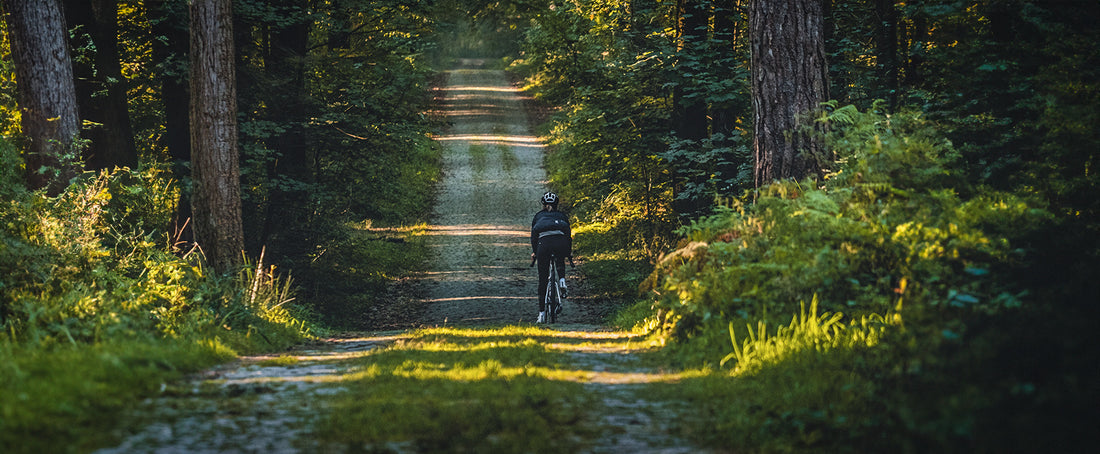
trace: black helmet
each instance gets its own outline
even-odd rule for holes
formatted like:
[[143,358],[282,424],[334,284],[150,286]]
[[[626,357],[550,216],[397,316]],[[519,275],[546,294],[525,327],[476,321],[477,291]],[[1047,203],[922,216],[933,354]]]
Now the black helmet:
[[557,205],[559,198],[555,193],[551,192],[546,192],[541,198],[541,203],[548,205]]

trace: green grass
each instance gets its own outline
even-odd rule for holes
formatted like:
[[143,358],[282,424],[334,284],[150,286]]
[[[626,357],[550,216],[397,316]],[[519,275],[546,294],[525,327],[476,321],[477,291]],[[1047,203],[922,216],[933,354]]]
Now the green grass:
[[382,451],[392,446],[405,446],[423,452],[574,452],[583,447],[585,440],[598,435],[598,404],[581,383],[591,374],[568,365],[567,350],[627,344],[632,341],[595,339],[583,333],[565,333],[529,327],[507,327],[483,329],[428,329],[410,333],[408,338],[386,349],[374,351],[357,360],[356,369],[345,378],[348,392],[331,398],[331,414],[320,423],[318,438],[351,448]]
[[470,163],[476,173],[481,173],[486,170],[488,161],[488,147],[483,144],[470,144],[468,151],[470,158]]
[[8,453],[81,452],[111,442],[111,430],[124,412],[146,397],[157,393],[161,386],[187,373],[230,359],[236,355],[217,341],[149,341],[131,340],[98,345],[62,346],[51,349],[28,349],[6,345],[0,348],[0,388],[4,389],[0,404],[0,445]]

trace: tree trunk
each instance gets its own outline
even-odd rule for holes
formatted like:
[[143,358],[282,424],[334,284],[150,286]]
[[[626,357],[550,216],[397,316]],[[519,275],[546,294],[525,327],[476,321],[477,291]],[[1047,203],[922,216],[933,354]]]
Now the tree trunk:
[[[678,138],[698,142],[706,138],[708,134],[707,105],[700,95],[693,73],[701,71],[705,51],[709,14],[702,0],[677,0],[677,31],[678,35],[676,65],[679,82],[673,89],[672,128]],[[672,207],[680,214],[692,214],[697,212],[708,202],[700,197],[685,198],[679,195],[688,186],[706,185],[709,172],[688,163],[673,163],[673,168],[675,182],[674,191],[679,194]]]
[[328,33],[327,44],[330,49],[350,49],[351,45],[352,13],[347,7],[335,2],[330,12],[330,19],[333,25],[329,29]]
[[[744,26],[744,20],[740,13],[742,0],[725,0],[715,2],[714,25],[714,38],[713,43],[719,47],[711,52],[717,56],[719,64],[731,64],[738,59],[737,51],[739,47],[738,37],[742,35],[741,30]],[[733,102],[727,102],[717,107],[711,106],[711,131],[715,134],[721,134],[725,137],[721,143],[726,144],[736,132],[737,118],[744,113],[733,108]]]
[[[836,26],[837,18],[833,10],[833,0],[822,0],[824,37],[826,50],[826,55],[831,55],[839,50],[839,43],[836,31]],[[848,71],[842,68],[834,67],[828,68],[828,77],[831,84],[830,91],[832,98],[844,101],[849,99],[850,75]],[[843,56],[837,60],[843,61]]]
[[[677,25],[679,38],[678,45],[678,61],[685,63],[702,58],[701,54],[706,41],[709,15],[701,0],[678,0],[677,6],[678,18]],[[691,140],[701,140],[707,137],[707,105],[699,96],[687,96],[694,88],[688,87],[691,83],[691,77],[684,77],[681,83],[676,86],[673,96],[674,102],[674,127],[678,137]],[[680,72],[688,71],[687,65],[681,65]]]
[[827,68],[824,51],[823,18],[821,0],[752,0],[750,10],[750,24],[753,38],[751,68],[754,123],[755,185],[759,187],[777,179],[798,179],[821,172],[817,162],[823,148],[816,136],[799,129],[800,122],[819,107],[820,103],[828,99],[826,77]]
[[[190,177],[189,163],[191,158],[190,125],[190,99],[188,75],[189,42],[188,37],[188,13],[186,4],[182,1],[150,0],[147,5],[152,23],[152,33],[160,39],[153,39],[153,57],[158,69],[165,119],[165,145],[172,162],[173,173],[177,179],[184,180]],[[183,189],[180,193],[177,209],[170,232],[174,232],[173,240],[185,244],[193,243],[194,237],[191,222],[191,199],[189,191]]]
[[127,81],[122,74],[117,41],[118,6],[116,0],[65,0],[65,15],[69,26],[73,31],[74,48],[82,47],[89,41],[94,45],[93,59],[74,63],[75,84],[80,113],[84,119],[97,124],[82,131],[82,137],[89,141],[84,152],[85,166],[92,170],[110,169],[118,166],[134,168],[138,165],[138,157],[128,111]]
[[646,44],[646,36],[654,30],[651,22],[654,8],[656,8],[656,0],[630,0],[627,6],[629,19],[627,24],[631,42],[634,46],[644,48]]
[[923,69],[926,43],[931,39],[929,32],[929,25],[927,16],[923,12],[919,12],[911,18],[911,22],[908,27],[907,52],[907,57],[905,61],[905,84],[908,89],[920,87],[924,83]]
[[889,111],[893,111],[896,106],[899,87],[898,40],[897,30],[898,16],[893,0],[875,0],[876,15],[878,18],[876,38],[877,56],[879,69],[882,79]]
[[2,0],[14,63],[22,129],[27,142],[24,158],[27,184],[30,189],[46,189],[50,195],[59,194],[79,171],[79,117],[70,56],[64,19],[59,0]]
[[216,271],[226,272],[241,261],[243,248],[238,150],[234,47],[233,42],[231,0],[192,0],[190,9],[191,29],[190,51],[191,59],[191,128],[193,191],[192,202],[194,231],[196,240],[210,264]]
[[[303,126],[308,120],[308,106],[306,101],[305,70],[310,24],[305,17],[300,17],[286,25],[271,32],[271,52],[266,57],[265,66],[275,94],[271,102],[270,121],[284,126],[285,131],[275,136],[271,142],[272,149],[281,157],[272,162],[269,177],[271,182],[293,184],[274,184],[265,217],[264,242],[274,247],[273,254],[290,253],[286,247],[306,244],[306,242],[287,240],[284,234],[299,229],[306,223],[309,212],[307,189],[294,183],[311,183],[314,178]],[[285,0],[283,4],[291,9],[296,7],[304,11],[307,6],[303,0]]]

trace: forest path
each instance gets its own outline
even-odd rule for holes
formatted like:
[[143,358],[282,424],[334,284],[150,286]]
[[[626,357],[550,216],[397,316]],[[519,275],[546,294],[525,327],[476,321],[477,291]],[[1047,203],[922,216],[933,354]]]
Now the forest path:
[[534,321],[536,313],[536,283],[526,260],[530,253],[529,226],[531,217],[539,209],[538,198],[545,190],[546,175],[541,166],[544,146],[529,130],[524,109],[516,89],[508,83],[503,72],[479,69],[479,60],[463,60],[458,68],[448,71],[442,107],[450,128],[435,138],[443,148],[443,178],[439,186],[427,240],[431,254],[427,271],[419,276],[426,298],[427,310],[421,321],[427,325],[517,323]]
[[[427,240],[433,254],[428,267],[411,281],[423,298],[423,326],[462,326],[490,330],[496,325],[530,325],[536,316],[535,273],[529,266],[529,223],[544,187],[545,174],[541,166],[544,147],[530,132],[520,96],[501,71],[482,70],[474,59],[449,72],[444,108],[451,128],[437,138],[444,146],[444,174]],[[332,403],[326,397],[342,393],[372,351],[404,343],[414,335],[412,331],[396,331],[325,339],[297,347],[283,355],[245,357],[194,376],[182,383],[165,386],[160,397],[150,399],[118,429],[123,444],[97,453],[288,453],[343,452],[312,435],[314,424],[323,423]],[[586,299],[582,279],[558,324],[546,325],[553,335],[538,340],[553,354],[564,353],[567,360],[555,366],[582,383],[595,404],[585,431],[599,434],[584,443],[584,453],[655,453],[670,454],[703,452],[676,436],[670,428],[682,403],[649,401],[646,387],[655,383],[675,383],[679,375],[649,367],[643,357],[652,348],[635,334],[612,331],[599,325],[607,304]],[[423,386],[410,380],[409,387]]]

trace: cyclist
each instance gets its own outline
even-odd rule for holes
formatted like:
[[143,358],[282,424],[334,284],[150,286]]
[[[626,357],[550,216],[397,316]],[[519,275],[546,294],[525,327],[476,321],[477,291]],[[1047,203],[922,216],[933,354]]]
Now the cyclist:
[[[539,284],[538,295],[538,308],[539,312],[537,323],[545,323],[547,320],[545,296],[549,279],[550,257],[554,254],[559,276],[564,275],[564,261],[566,257],[571,257],[571,231],[567,216],[557,209],[559,198],[554,192],[546,192],[541,198],[542,210],[536,213],[532,221],[531,235],[532,261],[537,259]],[[562,276],[557,284],[565,295],[565,280]],[[560,305],[556,310],[560,313]]]

